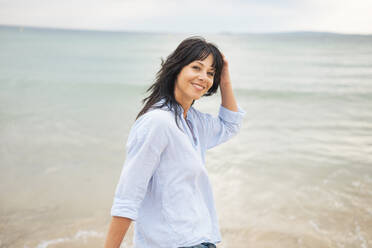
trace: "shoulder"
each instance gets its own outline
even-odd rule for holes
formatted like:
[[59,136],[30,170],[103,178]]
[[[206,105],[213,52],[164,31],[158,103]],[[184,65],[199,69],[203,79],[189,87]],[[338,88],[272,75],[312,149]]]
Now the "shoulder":
[[153,125],[165,125],[169,124],[169,121],[172,120],[172,116],[174,119],[174,114],[173,116],[172,112],[162,109],[155,108],[157,109],[152,109],[147,112],[144,114],[139,118],[136,120],[140,123],[146,124],[149,123]]
[[135,121],[130,130],[128,138],[127,145],[128,146],[135,144],[141,144],[145,142],[156,141],[157,145],[165,144],[168,139],[168,132],[171,118],[169,112],[159,109],[155,109],[150,111],[149,111],[142,115]]
[[166,110],[162,109],[151,109],[151,110],[147,112],[138,118],[135,122],[132,129],[144,131],[163,131],[168,129],[174,120],[172,118],[172,113]]

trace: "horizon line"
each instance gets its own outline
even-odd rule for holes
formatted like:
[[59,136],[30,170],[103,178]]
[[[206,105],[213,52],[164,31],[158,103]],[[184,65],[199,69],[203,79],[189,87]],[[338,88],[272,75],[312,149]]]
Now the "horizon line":
[[[138,30],[134,30],[112,29],[99,29],[91,28],[93,29],[75,28],[71,28],[44,26],[22,25],[13,24],[9,25],[10,24],[0,24],[0,27],[17,28],[23,31],[24,28],[35,29],[69,31],[97,32],[120,33],[126,33],[149,34],[177,34],[179,35],[193,33],[188,31],[179,32],[171,31],[160,31]],[[243,35],[245,34],[254,35],[283,34],[297,34],[301,33],[316,34],[342,35],[359,36],[372,36],[372,33],[346,33],[329,31],[309,30],[290,30],[292,31],[286,30],[288,31],[255,32],[248,32],[250,31],[242,32],[225,31],[213,32],[195,32],[197,33],[215,35]]]

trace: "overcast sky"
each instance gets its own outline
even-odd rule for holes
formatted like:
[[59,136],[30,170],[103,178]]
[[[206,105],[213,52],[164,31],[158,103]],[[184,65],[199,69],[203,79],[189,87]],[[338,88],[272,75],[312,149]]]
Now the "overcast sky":
[[250,0],[224,0],[207,1],[201,0],[186,0],[182,1],[172,0],[0,0],[0,25],[13,25],[81,29],[142,31],[159,32],[202,32],[207,33],[230,32],[270,32],[293,31],[327,31],[331,32],[372,34],[372,0]]

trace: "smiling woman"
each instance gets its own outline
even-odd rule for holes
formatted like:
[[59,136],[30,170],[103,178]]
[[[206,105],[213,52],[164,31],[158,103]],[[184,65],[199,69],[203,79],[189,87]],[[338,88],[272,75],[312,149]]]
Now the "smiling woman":
[[[227,61],[216,46],[199,37],[192,37],[183,41],[162,65],[154,84],[148,90],[151,95],[143,100],[145,104],[130,131],[127,143],[127,155],[116,191],[111,212],[112,218],[105,245],[106,248],[119,247],[131,222],[135,220],[135,247],[158,248],[192,247],[197,248],[212,248],[221,241],[218,221],[211,186],[205,164],[205,155],[207,150],[228,140],[238,132],[243,117],[245,113],[236,103],[230,81]],[[209,96],[215,93],[220,85],[222,101],[218,118],[201,112],[192,107],[194,102],[204,96]]]
[[211,88],[213,84],[214,72],[214,68],[212,67],[213,61],[213,56],[210,54],[208,57],[201,61],[195,61],[184,67],[178,75],[176,80],[174,93],[177,100],[186,111],[184,117],[186,117],[187,110],[194,100],[198,99],[206,93]]

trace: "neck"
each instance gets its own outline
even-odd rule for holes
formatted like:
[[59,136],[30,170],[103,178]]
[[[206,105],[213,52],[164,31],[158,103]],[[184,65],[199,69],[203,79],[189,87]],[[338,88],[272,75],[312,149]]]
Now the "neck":
[[193,100],[191,99],[186,99],[182,97],[177,94],[177,90],[175,93],[175,97],[176,101],[180,104],[184,111],[183,113],[183,117],[186,118],[187,114],[188,111],[191,106]]
[[191,107],[191,103],[186,105],[181,104],[182,107],[184,111],[183,114],[183,116],[186,120],[187,113],[190,107]]

